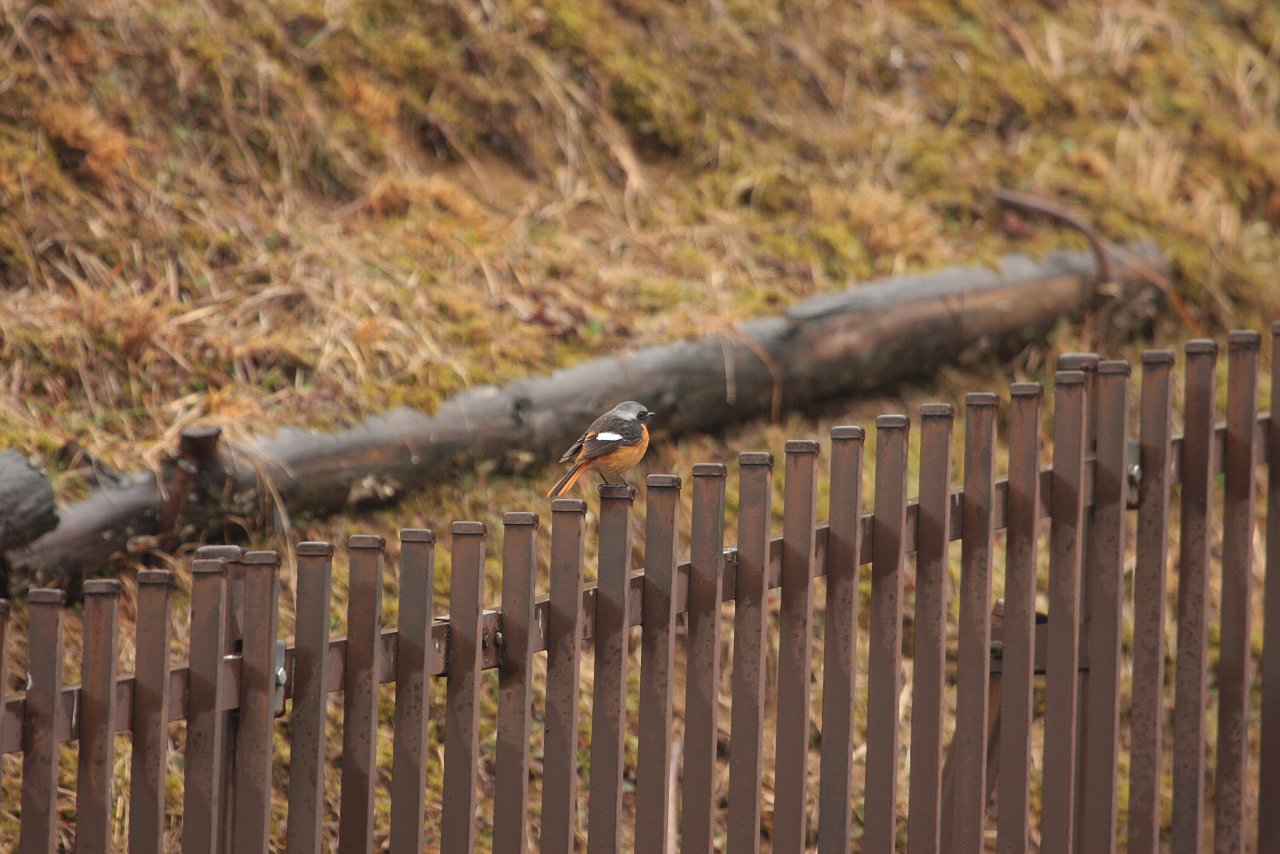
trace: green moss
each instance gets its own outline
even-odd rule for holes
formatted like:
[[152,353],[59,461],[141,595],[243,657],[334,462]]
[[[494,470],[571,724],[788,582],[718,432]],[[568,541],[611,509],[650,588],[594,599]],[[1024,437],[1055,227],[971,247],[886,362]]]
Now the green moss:
[[544,27],[539,40],[552,52],[563,52],[584,60],[591,52],[589,48],[589,38],[593,31],[598,31],[600,24],[598,17],[591,14],[594,4],[587,4],[566,0],[547,0],[540,5],[545,17]]
[[773,172],[752,183],[740,196],[743,202],[750,204],[753,209],[769,215],[777,215],[802,212],[808,204],[809,185],[786,172]]
[[653,65],[630,61],[629,57],[615,57],[605,66],[612,74],[609,96],[611,110],[647,149],[666,155],[688,154],[698,138],[697,104],[685,88],[657,71],[658,57],[646,57]]

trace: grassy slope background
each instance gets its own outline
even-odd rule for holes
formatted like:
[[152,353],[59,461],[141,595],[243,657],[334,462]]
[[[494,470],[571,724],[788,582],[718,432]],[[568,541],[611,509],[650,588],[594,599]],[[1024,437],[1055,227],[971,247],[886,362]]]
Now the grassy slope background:
[[[70,437],[121,469],[153,465],[187,424],[219,422],[235,437],[286,423],[332,427],[403,402],[429,409],[454,390],[537,372],[629,346],[711,332],[855,280],[1079,242],[1075,236],[1001,215],[986,194],[996,184],[1042,193],[1085,211],[1109,239],[1151,238],[1173,258],[1176,285],[1208,331],[1269,320],[1279,299],[1275,273],[1280,255],[1280,15],[1270,3],[1022,4],[912,0],[891,3],[631,2],[149,2],[4,3],[0,22],[0,440],[49,458]],[[693,460],[720,459],[875,415],[1024,378],[1045,380],[1058,351],[1102,343],[1117,357],[1137,354],[1088,327],[1067,330],[1011,365],[944,367],[936,386],[787,419],[655,447],[646,470],[687,472]],[[537,507],[554,471],[528,460],[519,474],[482,468],[422,489],[394,511],[296,526],[287,539],[328,538],[481,517],[496,531],[503,509]],[[16,757],[7,757],[0,803],[0,847],[17,827]],[[1186,330],[1169,320],[1156,324],[1156,344],[1175,347]],[[85,488],[72,473],[53,472],[64,499]],[[71,640],[67,678],[77,679],[78,641]],[[447,592],[448,553],[441,556],[439,593]]]

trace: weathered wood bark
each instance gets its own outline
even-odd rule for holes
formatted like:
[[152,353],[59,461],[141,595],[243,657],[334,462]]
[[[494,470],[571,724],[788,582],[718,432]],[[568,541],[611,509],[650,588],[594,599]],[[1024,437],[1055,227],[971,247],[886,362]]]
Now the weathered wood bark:
[[[971,353],[1016,351],[1042,336],[1059,320],[1098,305],[1092,254],[1064,251],[1038,261],[1022,256],[1007,256],[997,268],[959,267],[884,280],[801,302],[778,317],[746,321],[730,334],[637,350],[580,364],[545,377],[467,391],[446,402],[433,416],[401,408],[336,434],[287,429],[244,446],[224,448],[198,468],[179,514],[166,501],[152,476],[119,490],[103,490],[64,511],[62,525],[27,548],[7,554],[11,576],[73,586],[81,572],[96,573],[127,547],[161,547],[176,536],[195,537],[235,519],[237,524],[268,522],[273,513],[323,514],[392,500],[404,491],[484,459],[516,464],[555,458],[596,415],[624,399],[637,399],[657,412],[656,435],[711,430],[835,396],[882,390],[897,381],[926,375]],[[1149,283],[1151,272],[1164,273],[1164,263],[1152,247],[1136,247],[1110,259],[1117,283],[1107,290],[1114,305],[1129,306],[1159,297]]]
[[18,450],[0,450],[0,551],[6,551],[25,545],[58,525],[58,515],[52,485],[45,473]]

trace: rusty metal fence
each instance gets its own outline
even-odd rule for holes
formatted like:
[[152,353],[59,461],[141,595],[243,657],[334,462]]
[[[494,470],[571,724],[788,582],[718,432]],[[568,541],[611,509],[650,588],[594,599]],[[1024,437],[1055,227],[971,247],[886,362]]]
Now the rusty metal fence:
[[[1136,430],[1130,430],[1130,365],[1081,354],[1063,357],[1054,384],[1052,468],[1041,459],[1042,387],[1020,382],[1010,392],[1007,478],[996,479],[997,396],[970,394],[964,410],[963,491],[951,491],[953,408],[928,404],[920,414],[918,501],[908,501],[908,418],[889,414],[876,420],[874,509],[862,515],[863,430],[840,426],[831,431],[829,521],[817,523],[819,443],[786,443],[783,536],[771,539],[773,457],[752,451],[739,456],[736,547],[724,549],[727,467],[703,463],[692,470],[690,560],[679,562],[681,478],[651,474],[645,491],[644,572],[632,574],[632,487],[600,487],[598,586],[583,589],[586,503],[565,498],[551,503],[550,598],[534,601],[539,517],[528,512],[505,514],[500,610],[482,609],[487,530],[478,521],[452,524],[449,618],[432,620],[435,536],[428,530],[402,530],[398,627],[382,627],[383,539],[350,537],[347,637],[329,637],[333,547],[303,542],[296,552],[297,632],[288,647],[277,641],[280,558],[276,553],[206,546],[193,561],[189,662],[170,666],[170,573],[139,573],[136,673],[117,675],[118,582],[86,583],[81,685],[61,685],[63,593],[42,589],[30,593],[28,692],[3,702],[0,752],[22,751],[21,852],[52,851],[59,834],[56,789],[60,744],[78,740],[74,828],[77,851],[108,850],[115,732],[132,731],[129,850],[161,851],[168,722],[186,719],[182,841],[184,852],[266,852],[271,833],[272,746],[280,716],[288,715],[287,851],[318,852],[324,842],[325,706],[328,693],[343,692],[338,851],[415,851],[470,852],[477,844],[477,780],[482,759],[493,766],[492,850],[519,853],[530,847],[530,810],[540,809],[540,851],[614,852],[624,839],[623,791],[633,784],[635,851],[777,851],[865,852],[1022,851],[1036,838],[1043,852],[1115,851],[1123,780],[1128,852],[1177,851],[1280,851],[1280,513],[1280,421],[1256,411],[1260,336],[1241,331],[1229,335],[1225,424],[1215,420],[1217,347],[1205,339],[1186,344],[1184,433],[1173,435],[1174,354],[1144,353]],[[1267,462],[1262,662],[1257,676],[1252,618],[1255,487]],[[586,826],[578,827],[580,656],[585,644],[594,649]],[[529,800],[534,656],[546,653],[540,805]],[[641,626],[637,767],[625,768],[630,627]],[[910,715],[901,708],[904,584],[912,552],[915,571]],[[377,772],[379,684],[396,683],[390,781]],[[430,693],[444,692],[443,785],[428,785]],[[481,671],[498,669],[496,744],[491,753],[479,743]],[[772,820],[761,837],[768,684],[776,684]],[[732,601],[731,713],[721,714],[722,603]],[[960,539],[958,637],[948,646],[949,550]],[[684,682],[683,761],[670,750],[675,691]],[[1047,614],[1037,614],[1039,539],[1047,526]],[[899,793],[902,726],[910,726],[909,791]],[[718,732],[727,728],[727,788],[717,790]],[[1036,681],[1043,677],[1043,749],[1034,742]],[[1176,583],[1176,639],[1164,637],[1169,584]],[[862,565],[870,564],[870,615],[859,619]],[[441,822],[427,838],[423,804],[441,798]],[[997,552],[1003,551],[1004,598],[991,601]],[[811,667],[817,613],[823,613],[821,670]],[[375,800],[390,798],[389,828],[375,827]],[[867,685],[857,684],[858,643],[867,644]],[[810,686],[822,679],[822,708],[811,715]],[[805,802],[813,774],[820,781],[815,816]],[[1219,627],[1215,670],[1208,659],[1210,626]],[[864,774],[865,801],[854,803],[852,776]],[[1172,660],[1173,709],[1166,703],[1166,657]],[[776,630],[777,662],[771,678],[765,663]],[[1206,739],[1216,738],[1214,768],[1206,767]],[[0,679],[7,613],[0,605]],[[816,601],[814,578],[825,574],[825,602]],[[1280,412],[1280,384],[1271,385],[1271,412]],[[677,643],[684,644],[685,674],[676,673]],[[809,762],[818,724],[821,761]],[[854,723],[865,695],[865,735]],[[775,620],[770,590],[781,588]],[[1216,584],[1221,611],[1209,613]]]

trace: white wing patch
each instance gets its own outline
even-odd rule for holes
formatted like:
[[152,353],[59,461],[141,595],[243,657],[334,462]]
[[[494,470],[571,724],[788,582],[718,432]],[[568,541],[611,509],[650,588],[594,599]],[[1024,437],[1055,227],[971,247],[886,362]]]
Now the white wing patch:
[[621,440],[623,437],[619,433],[607,431],[598,433],[594,438],[600,441],[604,441],[604,442]]

